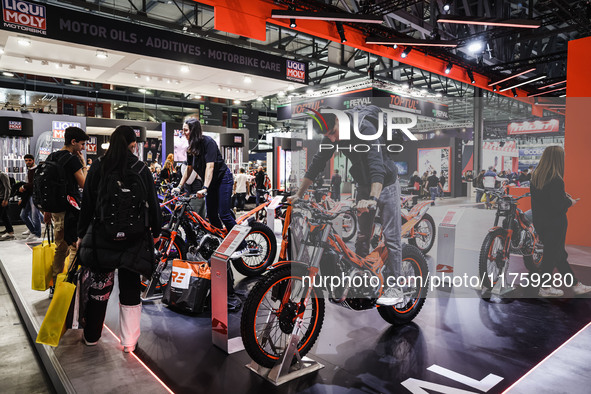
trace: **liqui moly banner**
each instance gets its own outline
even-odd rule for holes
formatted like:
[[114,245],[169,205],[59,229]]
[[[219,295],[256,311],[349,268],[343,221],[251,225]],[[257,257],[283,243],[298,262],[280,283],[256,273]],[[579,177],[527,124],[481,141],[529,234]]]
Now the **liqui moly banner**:
[[531,134],[544,133],[559,132],[559,119],[549,119],[551,120],[544,121],[538,120],[534,121],[518,122],[514,122],[510,123],[507,127],[507,134],[510,135]]

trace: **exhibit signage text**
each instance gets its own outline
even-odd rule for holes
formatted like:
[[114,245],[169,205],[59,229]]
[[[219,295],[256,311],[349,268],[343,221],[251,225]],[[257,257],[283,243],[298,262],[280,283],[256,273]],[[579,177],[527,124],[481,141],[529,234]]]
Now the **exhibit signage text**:
[[514,122],[510,123],[507,127],[507,134],[512,135],[527,134],[540,133],[559,132],[559,119],[551,119],[546,121],[518,122]]
[[263,52],[207,40],[198,37],[121,21],[92,14],[80,12],[48,4],[44,5],[20,0],[2,0],[4,22],[1,29],[96,47],[97,43],[103,48],[212,67],[305,84],[308,84],[308,63],[288,59]]

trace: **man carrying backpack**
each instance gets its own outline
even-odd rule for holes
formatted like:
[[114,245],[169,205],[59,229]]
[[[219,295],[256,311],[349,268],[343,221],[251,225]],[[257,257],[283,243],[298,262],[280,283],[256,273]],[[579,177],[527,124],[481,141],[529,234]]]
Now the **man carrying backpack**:
[[10,240],[15,238],[14,234],[14,230],[12,225],[8,214],[9,206],[9,200],[11,193],[10,179],[7,174],[0,170],[0,199],[1,203],[0,210],[0,217],[5,227],[5,230],[1,232],[0,241]]
[[[44,222],[49,225],[53,219],[55,241],[56,247],[53,264],[53,280],[55,284],[57,275],[63,271],[66,257],[70,254],[72,260],[76,253],[77,227],[81,197],[79,189],[84,187],[86,172],[85,162],[81,153],[89,136],[81,129],[77,127],[68,127],[65,131],[65,144],[62,149],[49,155],[46,162],[57,163],[57,166],[63,168],[64,179],[54,179],[58,183],[65,181],[66,201],[58,201],[53,203],[64,210],[49,209],[41,206],[45,210],[44,217]],[[43,183],[43,170],[37,170],[35,182],[40,184],[35,186],[38,200],[50,201],[52,190],[48,187],[39,192],[39,188]],[[53,295],[53,286],[50,290],[50,299]]]
[[42,215],[33,203],[32,198],[34,178],[36,168],[34,156],[30,154],[25,154],[24,159],[28,171],[27,176],[27,182],[21,186],[18,190],[21,194],[21,212],[20,217],[28,228],[29,229],[22,234],[28,236],[25,240],[31,241],[41,237],[41,219]]

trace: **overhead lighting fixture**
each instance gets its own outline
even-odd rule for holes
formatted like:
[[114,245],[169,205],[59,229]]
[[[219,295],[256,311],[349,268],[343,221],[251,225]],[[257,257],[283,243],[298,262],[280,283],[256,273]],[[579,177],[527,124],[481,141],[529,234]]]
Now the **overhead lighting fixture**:
[[365,43],[368,44],[373,44],[394,45],[397,47],[398,45],[415,46],[445,47],[450,47],[452,48],[457,47],[458,43],[456,41],[446,40],[435,40],[417,39],[406,37],[382,38],[384,37],[367,37]]
[[345,43],[347,41],[342,23],[343,22],[336,22],[336,26],[338,34],[339,34],[341,43]]
[[436,97],[440,98],[444,96],[443,95],[441,92],[437,92],[436,95]]
[[145,76],[145,80],[148,81],[152,80],[151,79],[151,77],[149,76]]
[[295,89],[295,86],[294,85],[290,83],[289,85],[288,83],[287,90],[290,91],[291,91]]
[[499,88],[495,85],[492,90],[494,91],[492,92],[496,92],[498,89]]
[[397,49],[398,48],[398,44],[394,44],[393,47],[393,49]]
[[475,79],[472,71],[473,70],[467,69],[467,74],[469,79],[472,84],[476,83],[475,82]]
[[439,23],[463,24],[489,26],[507,27],[524,28],[537,28],[541,27],[541,22],[537,20],[523,19],[501,19],[477,17],[446,15],[440,15],[436,21]]
[[563,81],[558,82],[543,86],[539,87],[538,86],[538,90],[544,89],[558,85],[562,84],[567,82],[567,80],[563,80]]
[[183,65],[180,67],[180,71],[184,73],[188,73],[190,70],[188,65]]
[[27,38],[23,37],[19,37],[17,41],[19,45],[29,47],[27,46],[31,46],[31,40]]
[[296,22],[294,18],[290,18],[290,28],[293,28],[297,27],[297,26]]
[[334,90],[338,89],[338,84],[334,84],[330,86],[331,91],[332,90]]
[[272,10],[272,18],[279,18],[317,20],[346,22],[369,23],[381,24],[383,21],[383,17],[372,15],[365,15],[351,14],[339,12],[314,12],[306,11],[284,10]]
[[29,64],[33,62],[33,60],[29,57],[25,57],[25,59],[24,59],[26,63],[30,63]]
[[138,93],[139,92],[144,94],[147,93],[147,90],[143,88],[138,89]]
[[80,81],[75,80],[71,80],[70,83],[76,85],[80,85]]
[[141,75],[137,73],[135,73],[134,76],[135,79],[140,79],[141,77]]
[[262,102],[263,100],[264,99],[260,96],[258,96],[256,100],[258,102]]
[[444,74],[448,74],[450,73],[453,66],[452,62],[448,63],[446,67],[444,72],[446,73]]
[[538,93],[533,94],[529,94],[528,97],[534,97],[547,94],[550,93],[563,90],[566,89],[566,85],[565,87],[555,89]]
[[250,84],[251,82],[252,84],[252,78],[250,76],[246,75],[245,75],[243,79],[244,83]]
[[91,69],[89,66],[85,66],[84,69],[84,71],[88,72],[92,70]]
[[500,90],[500,92],[503,92],[510,89],[515,88],[543,79],[547,77],[544,73],[543,75],[526,80],[507,87]]
[[59,68],[58,69],[63,67],[62,63],[60,62],[56,63],[55,64],[55,68]]
[[1,75],[8,77],[14,77],[14,73],[6,71],[5,71],[1,73],[3,74]]
[[309,94],[313,94],[313,92],[314,92],[312,88],[308,88],[306,91],[306,94],[311,95]]
[[283,97],[285,96],[285,92],[281,91],[280,90],[277,94],[278,97]]
[[69,69],[73,69],[72,70],[76,68],[76,65],[72,64],[70,64],[69,67]]
[[175,80],[176,81],[174,81],[176,85],[177,83],[177,85],[181,83],[180,80]]
[[445,2],[443,6],[443,10],[446,12],[449,12],[451,8],[451,0],[449,0]]
[[201,95],[193,95],[193,99],[199,100],[203,97]]
[[239,100],[234,100],[233,103],[238,105],[239,104],[242,102]]
[[97,50],[96,53],[96,57],[101,59],[105,59],[108,58],[108,54],[107,51],[103,50]]
[[562,97],[560,98],[565,97],[566,97],[566,94],[561,95],[558,97]]
[[514,74],[509,77],[502,79],[499,81],[489,83],[488,86],[498,85],[502,83],[511,79],[516,78],[523,75],[533,71],[536,71],[536,68],[534,67],[527,70],[523,71],[517,74]]
[[517,97],[517,95],[518,97],[517,92],[515,88],[512,88],[511,90],[513,94],[513,97]]
[[482,42],[483,41],[474,41],[470,43],[467,48],[469,52],[474,53],[482,52],[484,46]]
[[41,63],[41,65],[45,66],[49,65],[49,62],[46,60],[42,60]]
[[401,54],[400,56],[403,58],[406,58],[411,51],[412,51],[412,47],[407,47]]

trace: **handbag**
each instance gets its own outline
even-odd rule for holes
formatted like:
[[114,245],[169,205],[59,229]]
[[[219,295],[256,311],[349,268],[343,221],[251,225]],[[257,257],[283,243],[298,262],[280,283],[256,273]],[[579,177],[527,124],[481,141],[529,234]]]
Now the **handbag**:
[[52,285],[53,277],[53,268],[52,268],[55,252],[56,245],[53,238],[53,231],[51,225],[46,225],[42,243],[32,248],[32,290],[45,291]]
[[210,303],[211,273],[210,268],[207,262],[198,262],[186,261],[174,259],[171,275],[168,284],[164,290],[162,301],[163,303],[182,311],[194,313],[200,313],[207,309]]
[[66,318],[76,290],[77,256],[70,266],[67,274],[59,274],[57,279],[53,298],[41,325],[36,340],[37,343],[44,344],[55,347],[58,346],[60,340],[65,330]]

